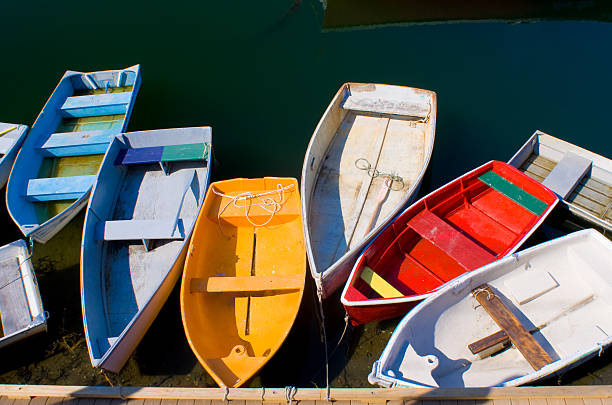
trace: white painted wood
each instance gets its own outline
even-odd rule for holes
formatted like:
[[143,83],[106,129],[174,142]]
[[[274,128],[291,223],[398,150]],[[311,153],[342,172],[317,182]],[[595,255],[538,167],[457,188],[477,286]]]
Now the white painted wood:
[[568,151],[547,176],[542,183],[544,185],[556,193],[562,198],[567,198],[591,167],[591,161],[576,154],[570,151]]
[[177,222],[173,220],[118,220],[116,221],[105,221],[98,224],[98,239],[107,241],[118,240],[147,240],[151,239],[155,240],[168,239],[184,239],[184,233],[176,226]]
[[6,137],[0,137],[0,154],[4,155],[8,153],[13,146],[17,140],[18,139]]
[[[311,273],[324,297],[328,296],[346,280],[358,252],[394,215],[416,196],[433,148],[435,128],[436,98],[434,92],[406,87],[373,84],[347,83],[341,87],[325,112],[313,134],[306,153],[302,174],[301,193],[307,250]],[[395,182],[392,189],[381,203],[378,197],[385,181],[384,175],[372,178],[363,170],[358,169],[354,163],[359,159],[366,159],[372,168],[384,173],[400,176],[404,182]]]
[[[370,382],[384,386],[437,387],[480,387],[521,385],[546,377],[578,364],[593,356],[612,343],[612,267],[612,243],[596,231],[589,228],[514,254],[467,274],[444,286],[437,292],[410,312],[399,324],[369,377]],[[535,372],[515,347],[511,347],[493,356],[481,358],[472,354],[467,345],[500,330],[497,325],[472,295],[472,290],[486,283],[491,286],[527,329],[537,329],[533,336],[552,358],[552,363]],[[408,344],[418,356],[434,356],[438,365],[422,378],[423,371],[401,366],[415,360],[404,356]],[[533,296],[521,302],[513,296],[518,286],[538,280],[544,280]],[[547,273],[558,285],[552,289],[546,278]],[[525,274],[534,275],[525,279]]]

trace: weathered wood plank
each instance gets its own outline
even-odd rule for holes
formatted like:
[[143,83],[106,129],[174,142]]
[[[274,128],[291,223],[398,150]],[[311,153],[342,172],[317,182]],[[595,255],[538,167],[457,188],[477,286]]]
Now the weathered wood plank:
[[603,405],[602,402],[601,398],[585,398],[583,399],[584,405]]
[[579,398],[566,398],[565,401],[566,405],[585,405],[583,399]]
[[552,359],[529,332],[523,326],[513,313],[503,303],[500,299],[488,285],[483,285],[474,290],[474,296],[476,299],[499,326],[506,332],[513,343],[533,368],[537,370],[552,362]]
[[564,399],[560,398],[548,398],[547,401],[547,405],[566,405]]
[[[332,388],[330,392],[332,400],[358,405],[358,402],[380,404],[385,401],[404,401],[404,405],[440,405],[443,400],[459,401],[457,405],[475,405],[475,401],[485,401],[489,405],[498,405],[497,400],[512,400],[505,405],[552,405],[561,404],[556,400],[581,399],[583,405],[598,405],[600,400],[602,405],[612,405],[612,386],[602,386],[520,387],[464,388],[419,389],[403,388],[386,389],[374,388]],[[53,405],[63,402],[78,404],[82,398],[113,398],[113,404],[144,405],[145,399],[166,400],[177,400],[175,405],[193,405],[197,402],[206,405],[227,405],[223,400],[224,390],[217,388],[124,387],[39,386],[9,385],[0,385],[0,405],[13,404],[15,397],[38,397],[49,395],[45,405]],[[267,403],[286,403],[285,388],[269,388],[264,391],[260,388],[230,389],[228,397],[229,401],[244,401],[244,405],[256,405],[263,397]],[[299,388],[296,393],[294,399],[308,405],[327,405],[325,389],[307,388]],[[122,401],[121,396],[128,398]],[[596,399],[589,402],[589,398]]]
[[587,159],[572,152],[568,151],[544,180],[544,181],[541,183],[562,197],[560,198],[566,198],[571,192],[575,188],[591,167],[591,160]]
[[527,398],[518,398],[512,397],[511,400],[512,405],[530,405],[529,403],[529,399]]
[[594,215],[600,217],[604,214],[605,208],[603,205],[596,203],[591,200],[584,197],[580,195],[576,195],[573,199],[569,200],[568,201],[588,211]]

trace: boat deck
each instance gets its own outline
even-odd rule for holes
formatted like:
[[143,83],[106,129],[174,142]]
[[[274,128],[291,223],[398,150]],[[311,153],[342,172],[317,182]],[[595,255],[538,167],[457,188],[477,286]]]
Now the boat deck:
[[[573,192],[569,196],[566,200],[571,203],[599,218],[609,223],[612,223],[612,186],[587,175],[581,181]],[[532,154],[523,164],[519,169],[541,183],[556,165],[556,162],[536,154]]]
[[[283,403],[298,402],[302,405],[316,405],[328,403],[326,389],[308,388],[238,388],[234,389],[208,388],[134,387],[113,387],[34,385],[0,385],[0,405],[53,405],[57,404],[84,405],[117,405],[121,404],[138,405],[255,405],[265,403]],[[612,385],[601,386],[554,386],[532,387],[474,388],[419,389],[405,388],[386,389],[382,388],[331,388],[330,399],[338,405],[376,404],[403,405],[578,405],[612,405]]]

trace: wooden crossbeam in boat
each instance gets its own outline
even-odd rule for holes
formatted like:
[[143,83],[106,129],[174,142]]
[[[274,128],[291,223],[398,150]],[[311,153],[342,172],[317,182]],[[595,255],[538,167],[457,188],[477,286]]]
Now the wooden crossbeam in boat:
[[303,285],[304,281],[303,275],[287,275],[285,276],[242,276],[232,277],[226,276],[202,278],[192,278],[190,282],[190,292],[240,293],[261,292],[268,291],[299,290]]
[[[511,344],[508,334],[503,329],[467,345],[472,353],[481,357],[485,357],[503,349]],[[560,318],[586,305],[594,299],[594,295],[590,294],[572,305],[562,310],[556,315],[544,322],[529,330],[529,333],[533,334],[537,331],[544,328]]]
[[487,283],[473,290],[473,295],[491,317],[508,336],[511,341],[532,367],[534,370],[538,370],[553,361],[550,356],[522,324],[519,320],[501,300]]

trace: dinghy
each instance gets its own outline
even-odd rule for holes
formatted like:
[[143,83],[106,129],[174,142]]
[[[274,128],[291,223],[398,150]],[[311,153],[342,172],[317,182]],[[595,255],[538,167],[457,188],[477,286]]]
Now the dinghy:
[[415,198],[432,153],[435,133],[436,107],[436,94],[431,91],[407,87],[376,84],[346,83],[340,88],[323,115],[313,134],[307,149],[302,171],[301,192],[307,253],[311,272],[321,296],[326,298],[345,282],[359,252],[399,211]]
[[344,288],[341,299],[354,325],[403,315],[442,285],[463,274],[499,259],[516,250],[544,220],[558,201],[556,195],[542,185],[506,163],[492,161],[460,177],[426,196],[408,208],[376,237],[359,257]]
[[297,179],[268,177],[259,179],[234,179],[213,183],[207,193],[202,211],[197,221],[186,262],[181,285],[181,315],[188,342],[200,363],[221,387],[239,387],[251,378],[277,351],[287,336],[297,315],[304,289],[306,261]]
[[522,385],[561,372],[601,353],[612,341],[612,242],[590,228],[519,252],[465,275],[451,283],[447,284],[411,312],[400,322],[369,377],[370,383],[388,387],[481,387]]
[[518,168],[531,177],[541,182],[557,194],[573,213],[607,230],[612,230],[612,163],[609,159],[537,130],[532,136],[509,161],[511,165]]
[[204,198],[210,175],[211,127],[143,131],[121,134],[113,140],[104,159],[86,211],[81,254],[81,292],[83,317],[86,339],[92,365],[114,372],[119,371],[135,348],[158,313],[181,274],[190,237]]
[[0,247],[0,315],[1,323],[0,348],[40,332],[47,330],[46,314],[44,310],[35,274],[31,262],[27,244],[22,240],[18,240],[7,245]]
[[28,126],[8,123],[0,123],[0,188],[4,187],[6,183],[18,152],[26,136],[28,130]]
[[44,244],[60,230],[86,205],[102,159],[112,138],[126,129],[136,95],[140,86],[139,65],[122,70],[104,71],[88,73],[70,71],[66,72],[33,125],[16,159],[7,185],[7,207],[12,218],[24,235]]

